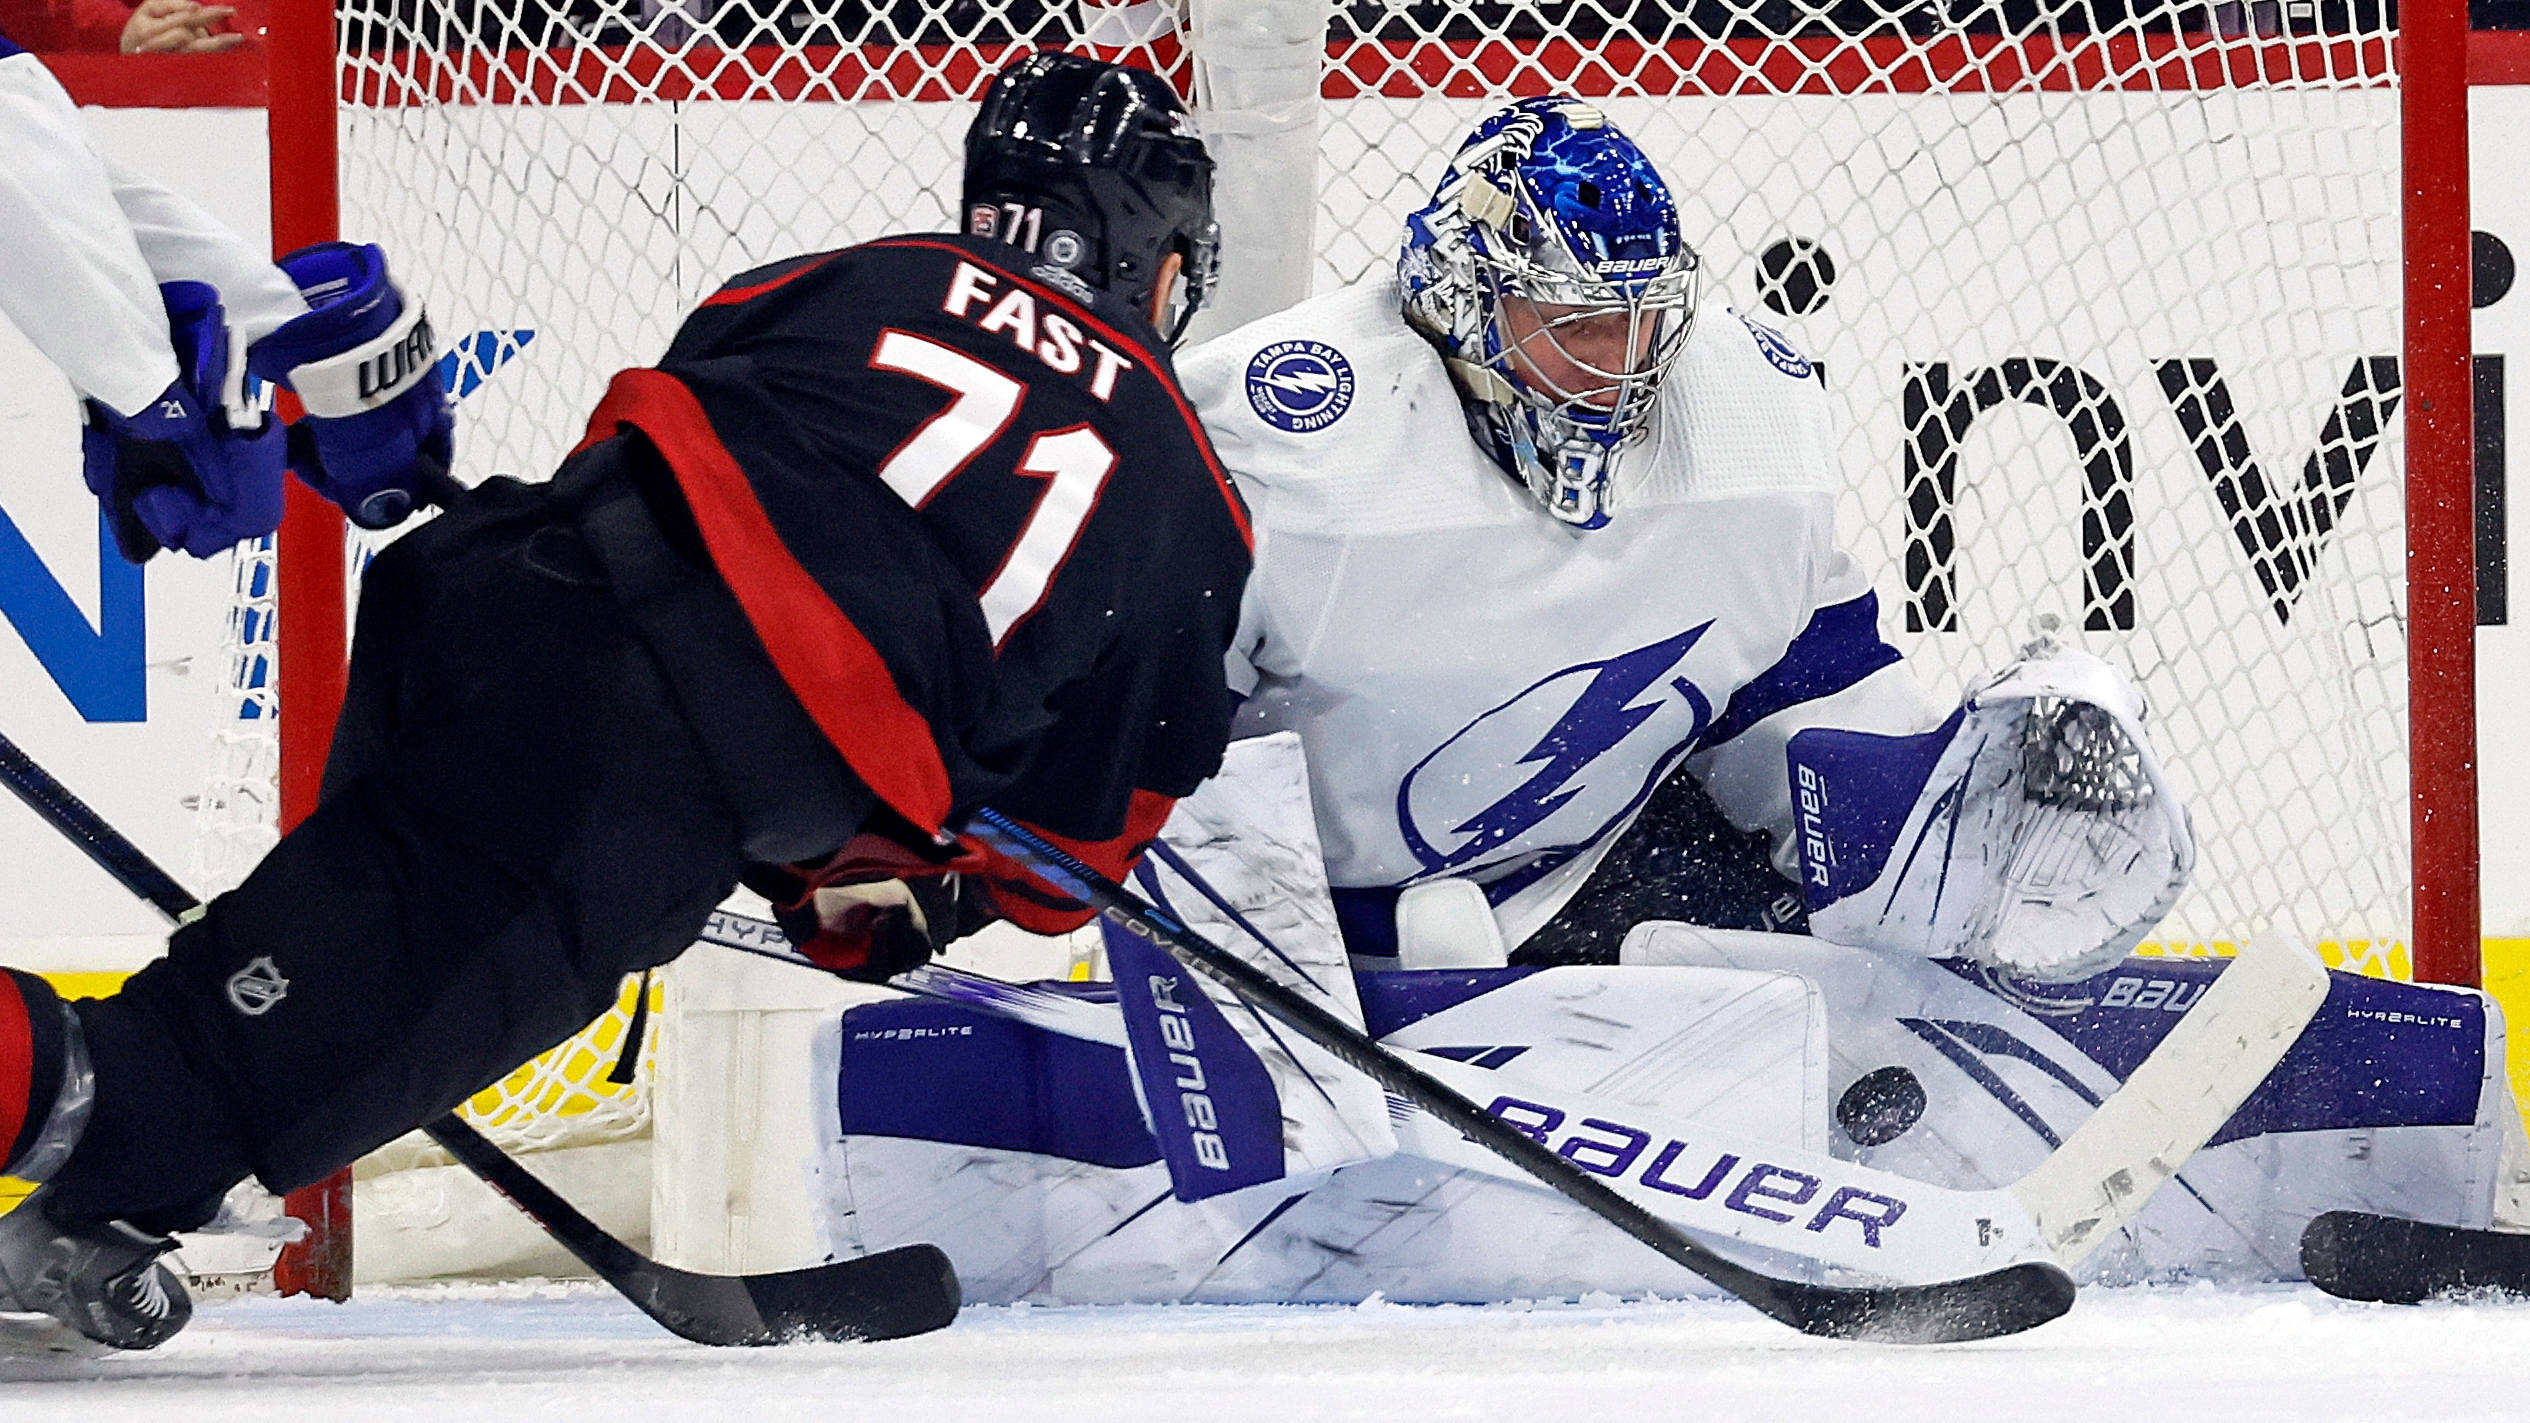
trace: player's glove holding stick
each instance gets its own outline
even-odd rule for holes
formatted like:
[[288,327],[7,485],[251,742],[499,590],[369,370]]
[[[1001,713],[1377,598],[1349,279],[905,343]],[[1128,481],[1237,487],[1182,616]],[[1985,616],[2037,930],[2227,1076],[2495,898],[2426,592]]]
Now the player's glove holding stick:
[[187,280],[162,285],[179,377],[144,409],[130,417],[91,399],[82,440],[83,480],[104,508],[122,556],[137,565],[167,546],[203,559],[277,528],[282,514],[283,431],[243,399],[242,367],[233,361],[225,312],[215,287]]
[[798,866],[754,865],[744,874],[744,883],[768,899],[786,936],[803,956],[832,971],[860,981],[881,982],[926,963],[936,951],[999,917],[987,892],[970,876],[950,870],[943,850],[928,854],[888,835],[866,831],[824,861]]
[[384,529],[399,523],[421,503],[444,503],[461,489],[448,474],[453,455],[453,417],[436,369],[439,348],[425,311],[392,282],[380,247],[336,242],[305,247],[279,260],[312,309],[255,344],[249,360],[254,373],[296,392],[308,417],[289,428],[289,467],[363,528]]

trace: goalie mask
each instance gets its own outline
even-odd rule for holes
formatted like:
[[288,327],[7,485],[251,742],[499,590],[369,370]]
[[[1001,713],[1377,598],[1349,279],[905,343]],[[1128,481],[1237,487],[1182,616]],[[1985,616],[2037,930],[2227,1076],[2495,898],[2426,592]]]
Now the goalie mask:
[[1568,98],[1523,99],[1483,121],[1460,149],[1429,204],[1409,218],[1399,269],[1406,321],[1441,349],[1478,442],[1559,521],[1586,530],[1608,522],[1612,474],[1621,455],[1646,438],[1659,382],[1681,351],[1693,316],[1698,261],[1682,239],[1671,194],[1646,157],[1596,109]]
[[1167,83],[1147,72],[1065,53],[1039,52],[1009,67],[996,78],[967,136],[962,207],[967,235],[1004,240],[1147,313],[1167,256],[1182,257],[1181,279],[1159,324],[1163,338],[1173,342],[1201,305],[1215,276],[1219,239],[1212,209],[1213,164],[1187,110]]

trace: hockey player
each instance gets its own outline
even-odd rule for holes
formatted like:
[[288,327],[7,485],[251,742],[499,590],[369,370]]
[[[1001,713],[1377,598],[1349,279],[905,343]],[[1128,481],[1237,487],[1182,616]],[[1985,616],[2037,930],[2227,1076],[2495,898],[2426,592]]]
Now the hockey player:
[[[1699,294],[1699,268],[1660,174],[1596,108],[1566,98],[1513,103],[1479,123],[1406,231],[1397,274],[1312,300],[1208,343],[1182,363],[1188,389],[1257,515],[1259,548],[1230,670],[1244,735],[1291,728],[1305,740],[1325,853],[1352,952],[1385,959],[1427,921],[1465,940],[1498,934],[1522,962],[1609,962],[1632,921],[1682,918],[1728,927],[1814,927],[1842,942],[1971,956],[2019,971],[2074,978],[2115,960],[2169,907],[2193,859],[2184,817],[2151,771],[2134,690],[2096,658],[2050,646],[1955,709],[1930,696],[1881,637],[1868,573],[1836,544],[1832,504],[1842,488],[1822,385],[1782,336]],[[2093,803],[2025,795],[2022,767],[2069,758],[2124,767],[2128,790]],[[1608,861],[1639,815],[1647,832]]]
[[[36,59],[0,36],[0,145],[11,157],[0,177],[0,231],[9,234],[11,259],[0,271],[0,307],[86,399],[83,466],[126,558],[139,563],[166,546],[205,558],[278,527],[284,462],[366,527],[388,527],[444,488],[451,424],[427,318],[390,283],[378,248],[325,243],[273,263],[189,201],[95,153],[67,93]],[[247,394],[248,372],[295,389],[311,416],[287,434]]]
[[1211,163],[1177,99],[1154,77],[1075,57],[1039,55],[1000,75],[969,133],[962,235],[894,238],[741,274],[699,305],[656,367],[621,372],[550,485],[493,479],[379,556],[365,584],[347,702],[318,810],[115,997],[63,1007],[27,974],[0,1003],[0,1126],[12,1173],[51,1179],[0,1227],[0,1295],[111,1347],[149,1347],[184,1324],[183,1292],[156,1258],[248,1174],[281,1191],[309,1182],[461,1102],[612,1003],[622,975],[676,956],[749,867],[812,921],[821,885],[927,875],[919,905],[849,903],[807,937],[828,965],[883,976],[989,915],[1049,930],[1083,918],[953,839],[964,814],[987,799],[1117,873],[1219,759],[1232,707],[1218,676],[1249,559],[1246,516],[1175,383],[1166,343],[1202,297],[1212,255]]

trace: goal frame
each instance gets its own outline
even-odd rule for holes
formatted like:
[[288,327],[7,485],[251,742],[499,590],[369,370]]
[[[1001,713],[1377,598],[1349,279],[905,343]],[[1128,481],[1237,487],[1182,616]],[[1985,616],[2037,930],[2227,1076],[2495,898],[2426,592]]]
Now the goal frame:
[[[2468,113],[2468,22],[2465,0],[2403,0],[2397,44],[2402,163],[2403,365],[2405,439],[2412,953],[2417,980],[2475,985],[2481,976],[2476,762],[2474,485],[2472,415]],[[293,480],[278,544],[278,629],[281,828],[286,832],[313,810],[344,686],[348,645],[343,517],[335,508]],[[268,62],[272,229],[276,254],[339,236],[336,22],[329,0],[272,0]],[[287,1211],[310,1224],[309,1238],[284,1254],[275,1276],[281,1291],[347,1299],[351,1283],[350,1177],[348,1171],[287,1197]]]

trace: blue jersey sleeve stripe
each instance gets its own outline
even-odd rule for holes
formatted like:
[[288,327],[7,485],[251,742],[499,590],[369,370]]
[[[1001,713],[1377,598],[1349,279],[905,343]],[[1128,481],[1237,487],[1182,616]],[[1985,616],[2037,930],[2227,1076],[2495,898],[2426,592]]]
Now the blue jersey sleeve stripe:
[[14,43],[4,34],[0,34],[0,60],[4,60],[27,52],[23,48]]
[[1858,598],[1817,609],[1807,627],[1795,638],[1777,662],[1734,694],[1722,714],[1699,742],[1699,750],[1722,745],[1764,719],[1793,706],[1832,695],[1901,660],[1900,653],[1879,638],[1876,594],[1867,592]]

